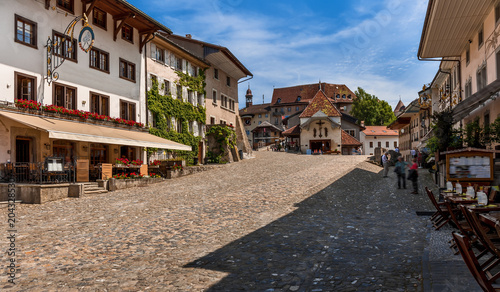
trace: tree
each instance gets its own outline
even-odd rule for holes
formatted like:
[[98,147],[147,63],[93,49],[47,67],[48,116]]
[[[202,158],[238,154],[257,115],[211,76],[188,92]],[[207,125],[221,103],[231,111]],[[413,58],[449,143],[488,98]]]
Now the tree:
[[357,97],[354,101],[352,110],[351,114],[360,121],[364,121],[365,125],[369,126],[384,125],[386,126],[393,122],[396,118],[390,105],[385,101],[381,100],[377,97],[366,92],[359,86],[358,89],[355,93]]

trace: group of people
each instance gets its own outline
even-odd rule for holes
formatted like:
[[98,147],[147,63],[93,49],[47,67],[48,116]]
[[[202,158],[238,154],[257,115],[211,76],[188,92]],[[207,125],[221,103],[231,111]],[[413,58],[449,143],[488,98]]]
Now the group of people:
[[[396,173],[397,177],[398,185],[398,189],[401,189],[401,185],[406,190],[406,179],[411,180],[413,186],[413,190],[412,194],[418,194],[418,168],[417,159],[413,156],[411,166],[409,166],[409,163],[404,160],[403,156],[399,156],[398,160],[395,164],[394,172]],[[382,157],[382,163],[384,168],[383,173],[384,178],[388,177],[389,166],[390,162],[390,157],[387,151]],[[407,168],[409,167],[408,176],[406,170]]]

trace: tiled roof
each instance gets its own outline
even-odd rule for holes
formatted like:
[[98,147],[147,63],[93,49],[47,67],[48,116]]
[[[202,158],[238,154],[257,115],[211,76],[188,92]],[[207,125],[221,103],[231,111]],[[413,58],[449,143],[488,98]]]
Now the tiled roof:
[[265,113],[270,112],[270,104],[268,103],[264,104],[262,104],[252,105],[247,108],[240,109],[239,111],[239,115],[241,116],[248,115],[252,115],[261,113]]
[[288,129],[283,132],[283,135],[289,135],[287,136],[296,135],[300,135],[300,129],[299,125],[296,125]]
[[330,117],[340,117],[341,115],[340,111],[336,108],[332,102],[327,98],[323,91],[318,90],[316,94],[308,106],[304,110],[300,117],[301,118],[311,117],[319,111],[321,111]]
[[398,136],[399,132],[398,130],[393,130],[389,129],[385,126],[366,126],[366,130],[362,131],[365,135],[370,136]]
[[[273,95],[271,103],[274,104],[278,103],[278,99],[280,99],[280,104],[287,103],[291,103],[298,102],[298,98],[300,95],[300,101],[307,101],[312,99],[320,88],[320,84],[321,84],[321,90],[325,93],[327,97],[333,99],[333,102],[351,103],[356,97],[354,93],[345,85],[337,84],[321,83],[315,83],[313,84],[299,85],[297,86],[281,88],[274,88]],[[348,99],[349,94],[352,98]],[[342,97],[345,95],[345,98]]]
[[400,99],[394,110],[394,113],[397,113],[403,110],[404,110],[405,107],[402,101]]
[[272,124],[267,121],[262,122],[262,123],[252,130],[252,132],[260,128],[270,128],[275,131],[280,132],[284,131],[283,130]]
[[343,130],[341,130],[341,141],[342,146],[362,146],[362,143],[352,136],[345,131]]

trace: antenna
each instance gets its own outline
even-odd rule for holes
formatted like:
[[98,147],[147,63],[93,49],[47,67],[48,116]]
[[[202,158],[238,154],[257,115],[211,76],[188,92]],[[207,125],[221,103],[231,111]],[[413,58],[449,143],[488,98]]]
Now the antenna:
[[263,99],[263,105],[265,103],[264,100],[264,93],[262,97]]

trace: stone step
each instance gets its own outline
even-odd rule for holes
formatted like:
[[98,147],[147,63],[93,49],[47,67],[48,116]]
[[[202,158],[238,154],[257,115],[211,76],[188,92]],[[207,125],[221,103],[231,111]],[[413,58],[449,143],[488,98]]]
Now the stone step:
[[85,189],[84,194],[92,194],[107,193],[108,191],[104,189],[98,189],[94,190],[88,190],[90,191],[86,190]]

